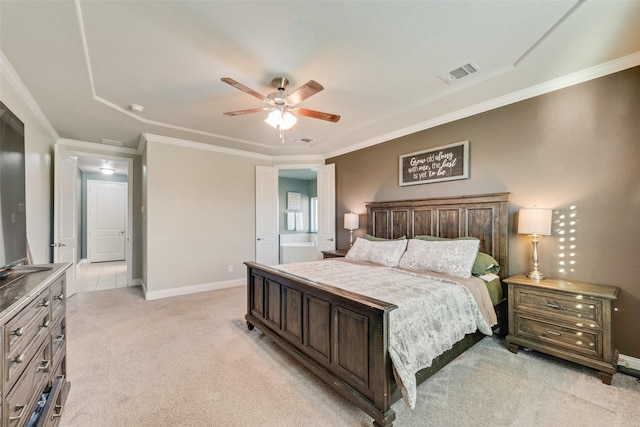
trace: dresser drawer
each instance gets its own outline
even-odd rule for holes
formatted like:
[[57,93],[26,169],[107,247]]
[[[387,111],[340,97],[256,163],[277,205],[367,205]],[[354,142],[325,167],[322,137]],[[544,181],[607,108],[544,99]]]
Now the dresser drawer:
[[35,356],[26,367],[24,371],[7,397],[4,403],[3,414],[5,425],[11,427],[20,427],[26,425],[33,411],[42,391],[44,390],[48,382],[50,374],[50,355],[48,343],[41,346],[37,351]]
[[64,377],[58,378],[53,381],[47,400],[39,419],[35,427],[53,427],[58,425],[60,418],[69,389],[69,385],[66,381]]
[[65,289],[65,278],[64,276],[50,286],[51,309],[52,317],[52,321],[57,322],[60,317],[64,315],[65,309],[66,300]]
[[602,331],[576,328],[566,325],[562,325],[538,319],[534,319],[521,315],[515,315],[515,334],[525,339],[534,340],[547,345],[570,351],[576,354],[580,354],[591,357],[602,358],[603,354],[603,335]]
[[57,366],[61,359],[65,356],[66,350],[66,325],[65,318],[62,318],[52,327],[51,332],[51,340],[52,362],[54,366]]
[[590,327],[602,327],[603,318],[602,313],[602,301],[591,299],[582,295],[577,295],[565,294],[557,292],[547,292],[543,290],[537,290],[526,288],[515,288],[515,305],[514,309],[518,311],[530,311],[538,314],[565,319],[574,323]]
[[15,351],[16,348],[22,346],[26,343],[30,342],[38,332],[43,318],[49,314],[49,291],[44,291],[27,306],[9,321],[6,323],[5,332],[5,354],[9,354]]
[[[3,375],[5,390],[9,390],[13,384],[21,374],[38,349],[45,341],[48,345],[50,335],[49,328],[50,325],[48,303],[48,291],[45,301],[45,297],[40,297],[35,301],[37,304],[28,306],[24,309],[8,323],[5,329],[5,359],[3,364],[4,368]],[[47,303],[43,305],[43,300]]]

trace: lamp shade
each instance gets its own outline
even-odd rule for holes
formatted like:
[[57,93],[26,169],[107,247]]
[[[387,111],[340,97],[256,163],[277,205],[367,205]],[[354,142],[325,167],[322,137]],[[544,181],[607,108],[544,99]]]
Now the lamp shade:
[[551,235],[552,209],[534,208],[519,209],[518,228],[518,233],[532,235],[534,234],[539,235]]
[[345,213],[344,216],[344,228],[346,229],[353,230],[358,229],[359,225],[359,218],[358,214],[352,213]]

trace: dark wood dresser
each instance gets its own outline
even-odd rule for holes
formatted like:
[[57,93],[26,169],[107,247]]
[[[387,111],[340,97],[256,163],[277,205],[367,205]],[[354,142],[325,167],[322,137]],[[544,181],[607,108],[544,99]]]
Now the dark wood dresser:
[[599,370],[601,381],[609,385],[617,368],[618,352],[615,348],[612,322],[613,304],[619,292],[618,287],[574,281],[546,279],[538,281],[527,278],[526,275],[517,275],[504,280],[508,285],[509,325],[509,335],[505,338],[512,353],[517,353],[520,346],[542,352]]
[[70,386],[66,374],[66,338],[65,334],[66,302],[66,271],[71,264],[50,264],[48,270],[28,272],[12,272],[9,278],[0,281],[0,320],[2,348],[1,393],[2,400],[0,427],[22,427],[28,424],[36,426],[57,426]]

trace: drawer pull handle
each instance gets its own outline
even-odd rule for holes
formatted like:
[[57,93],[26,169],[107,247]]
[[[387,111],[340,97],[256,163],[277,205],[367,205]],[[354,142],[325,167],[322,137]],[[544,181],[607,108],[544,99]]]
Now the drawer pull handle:
[[49,368],[51,360],[43,360],[41,364],[37,369],[37,371],[45,370]]
[[43,307],[49,307],[50,303],[49,300],[43,300],[39,305]]
[[554,331],[548,330],[546,330],[547,333],[555,336],[562,336],[562,333]]
[[547,306],[554,309],[564,309],[565,307],[561,305],[552,303],[546,303]]
[[60,405],[56,404],[54,409],[59,411],[51,415],[51,417],[52,419],[56,417],[60,417],[63,411],[64,405]]
[[11,335],[20,336],[22,336],[24,332],[24,328],[22,327],[20,327],[15,330],[11,332]]
[[50,322],[49,320],[45,320],[42,324],[41,327],[46,328],[49,326]]
[[24,353],[15,357],[12,361],[13,362],[18,363],[18,364],[23,362],[25,357]]
[[18,409],[20,409],[20,413],[17,416],[8,418],[10,421],[17,420],[21,419],[23,415],[26,405],[16,405],[15,407],[16,411]]
[[64,340],[64,335],[62,334],[60,335],[58,335],[54,340],[54,342],[59,342]]
[[59,300],[63,300],[64,298],[64,293],[59,294],[61,295],[55,296],[55,299]]

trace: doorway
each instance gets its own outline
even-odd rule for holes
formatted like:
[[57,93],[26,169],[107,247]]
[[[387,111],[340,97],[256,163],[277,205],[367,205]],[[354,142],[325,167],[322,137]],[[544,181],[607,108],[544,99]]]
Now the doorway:
[[[76,273],[80,271],[80,266],[89,263],[87,256],[88,243],[87,220],[87,183],[90,179],[102,181],[127,181],[126,198],[124,241],[124,264],[118,268],[118,286],[133,284],[132,273],[132,242],[133,206],[132,193],[133,159],[129,158],[88,152],[81,149],[58,144],[55,149],[54,190],[54,230],[53,255],[54,262],[68,262],[73,265],[67,272],[67,295],[70,296],[79,290],[88,290],[86,286],[78,286]],[[99,169],[104,168],[112,174],[107,175]]]
[[[308,252],[310,258],[321,259],[321,251],[335,250],[335,166],[331,164],[314,166],[291,165],[275,167],[256,166],[256,262],[268,265],[282,263],[280,254],[282,238],[289,241],[296,248],[289,248],[295,259],[299,260],[297,255],[303,251]],[[296,239],[305,237],[313,247],[301,249],[302,244]],[[288,187],[282,184],[282,179],[290,181]],[[289,206],[289,200],[294,201],[293,205]]]

